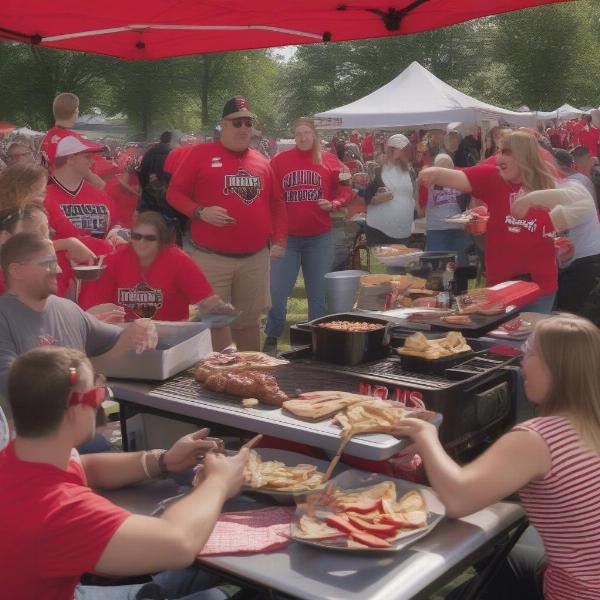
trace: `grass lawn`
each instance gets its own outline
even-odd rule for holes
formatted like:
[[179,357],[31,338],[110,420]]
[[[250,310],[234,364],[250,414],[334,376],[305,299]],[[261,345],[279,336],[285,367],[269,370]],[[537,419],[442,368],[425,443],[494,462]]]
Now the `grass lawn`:
[[[286,326],[283,334],[279,339],[278,348],[279,352],[290,348],[289,337],[289,329],[291,325],[307,321],[308,307],[306,292],[302,272],[300,272],[291,296],[288,300]],[[385,266],[381,263],[371,254],[370,273],[386,273]],[[266,320],[266,315],[263,319],[261,330],[262,340],[264,342],[264,324]]]

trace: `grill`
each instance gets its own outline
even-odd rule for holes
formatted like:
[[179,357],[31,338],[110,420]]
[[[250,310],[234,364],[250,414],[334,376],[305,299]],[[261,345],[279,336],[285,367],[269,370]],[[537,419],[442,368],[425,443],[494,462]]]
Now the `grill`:
[[[387,388],[389,397],[405,402],[417,399],[422,401],[428,409],[443,415],[443,422],[440,428],[440,438],[446,449],[458,460],[462,460],[481,450],[501,433],[514,424],[516,415],[515,377],[510,365],[517,359],[513,356],[506,356],[493,351],[493,345],[475,340],[468,340],[477,352],[471,358],[446,370],[444,376],[416,373],[403,369],[399,357],[393,356],[382,360],[350,367],[314,361],[308,347],[287,354],[291,362],[275,368],[273,372],[281,388],[291,397],[299,393],[320,390],[334,390],[359,392],[362,384]],[[192,371],[188,371],[153,388],[151,394],[198,404],[208,401],[223,405],[231,403],[232,411],[240,408],[239,398],[206,390],[194,381]],[[271,409],[265,408],[263,415],[267,418]]]
[[319,380],[327,383],[327,387],[311,389],[349,389],[345,387],[337,387],[340,375],[344,376],[346,385],[351,381],[355,381],[353,391],[358,391],[358,386],[361,382],[386,387],[390,396],[403,400],[420,399],[428,409],[442,414],[444,419],[440,431],[440,438],[446,449],[457,459],[465,458],[481,450],[492,440],[515,423],[516,415],[516,396],[514,388],[514,372],[510,367],[519,357],[496,352],[494,346],[478,340],[467,340],[477,353],[464,361],[446,370],[443,376],[411,372],[403,368],[399,358],[394,356],[381,360],[349,367],[313,361],[310,346],[288,353],[287,357],[293,361],[288,367],[292,367],[303,386],[319,372],[325,373],[325,380],[322,375]]

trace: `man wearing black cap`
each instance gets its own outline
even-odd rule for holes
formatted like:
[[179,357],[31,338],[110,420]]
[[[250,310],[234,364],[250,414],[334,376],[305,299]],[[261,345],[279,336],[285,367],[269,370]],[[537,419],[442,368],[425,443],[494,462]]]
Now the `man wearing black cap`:
[[584,174],[576,170],[574,157],[568,150],[554,148],[553,153],[558,166],[562,174],[567,178],[578,182],[584,186],[596,202],[596,190],[590,178]]
[[268,160],[257,151],[249,148],[254,128],[255,116],[250,110],[246,99],[237,95],[226,103],[223,110],[220,139],[212,143],[199,145],[192,150],[172,178],[167,194],[167,200],[174,208],[192,219],[191,238],[194,247],[190,254],[206,275],[216,293],[239,309],[242,313],[229,329],[213,329],[213,348],[219,350],[231,343],[231,334],[240,350],[259,350],[260,344],[259,324],[261,314],[270,307],[269,280],[269,243],[272,257],[283,255],[287,234],[286,210]]

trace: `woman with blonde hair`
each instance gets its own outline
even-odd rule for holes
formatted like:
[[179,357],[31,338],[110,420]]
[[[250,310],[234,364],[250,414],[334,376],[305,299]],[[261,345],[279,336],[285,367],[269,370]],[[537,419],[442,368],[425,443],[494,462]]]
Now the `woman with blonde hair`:
[[288,239],[285,255],[280,258],[272,258],[270,277],[272,307],[269,311],[265,329],[266,333],[265,351],[274,352],[277,346],[277,339],[283,332],[286,320],[287,301],[294,287],[301,267],[308,297],[308,317],[310,321],[326,314],[325,281],[323,276],[332,269],[334,256],[334,242],[330,213],[348,204],[353,196],[349,184],[351,176],[346,167],[331,153],[323,151],[312,119],[303,117],[293,122],[292,129],[296,146],[278,154],[271,160],[271,165],[285,203],[288,221]]
[[506,599],[591,600],[597,598],[600,584],[600,529],[597,524],[600,513],[600,379],[597,372],[600,361],[600,332],[588,319],[564,314],[539,321],[525,346],[522,368],[527,398],[539,407],[540,416],[519,424],[494,443],[483,455],[464,467],[457,465],[442,448],[435,427],[421,420],[406,418],[396,433],[413,439],[424,463],[430,483],[446,507],[448,516],[458,517],[473,513],[518,491],[529,519],[543,539],[544,549],[515,548],[486,590],[482,590],[477,597],[486,600]]
[[[41,166],[26,164],[15,164],[0,172],[0,246],[16,233],[36,231],[40,233],[45,237],[50,237],[47,217],[44,207],[44,202],[47,180],[47,171]],[[74,235],[63,239],[52,240],[63,270],[59,277],[59,295],[65,295],[71,274],[69,265],[70,261],[85,263],[96,258],[95,253]],[[0,294],[4,291],[3,279],[0,272]],[[71,225],[64,217],[66,224]],[[92,240],[93,245],[97,240]]]
[[590,220],[595,211],[593,198],[582,186],[570,180],[555,179],[552,166],[544,159],[536,139],[527,132],[517,131],[505,134],[500,140],[495,164],[487,162],[459,171],[437,167],[423,169],[419,175],[420,182],[428,187],[439,185],[455,188],[476,198],[487,204],[490,216],[487,227],[486,254],[486,278],[488,286],[510,280],[521,279],[535,282],[540,288],[540,297],[521,310],[548,313],[552,310],[556,293],[558,276],[554,243],[548,234],[569,230]]

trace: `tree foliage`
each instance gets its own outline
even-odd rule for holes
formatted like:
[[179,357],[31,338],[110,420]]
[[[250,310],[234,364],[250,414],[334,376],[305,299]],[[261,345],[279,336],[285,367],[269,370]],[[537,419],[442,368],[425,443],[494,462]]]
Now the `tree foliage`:
[[148,136],[152,130],[167,127],[190,131],[211,131],[220,118],[220,110],[227,99],[236,94],[247,96],[266,131],[284,136],[291,120],[352,102],[382,86],[416,60],[446,82],[475,97],[510,109],[524,105],[545,111],[566,102],[576,105],[598,106],[597,75],[600,71],[600,1],[581,0],[562,5],[550,5],[478,20],[419,34],[349,42],[299,46],[291,59],[282,60],[269,50],[207,54],[150,62],[123,62],[107,57],[47,49],[8,42],[0,43],[0,118],[42,129],[52,124],[51,103],[57,93],[70,90],[80,96],[82,113],[97,105],[108,114],[124,113],[132,125]]

